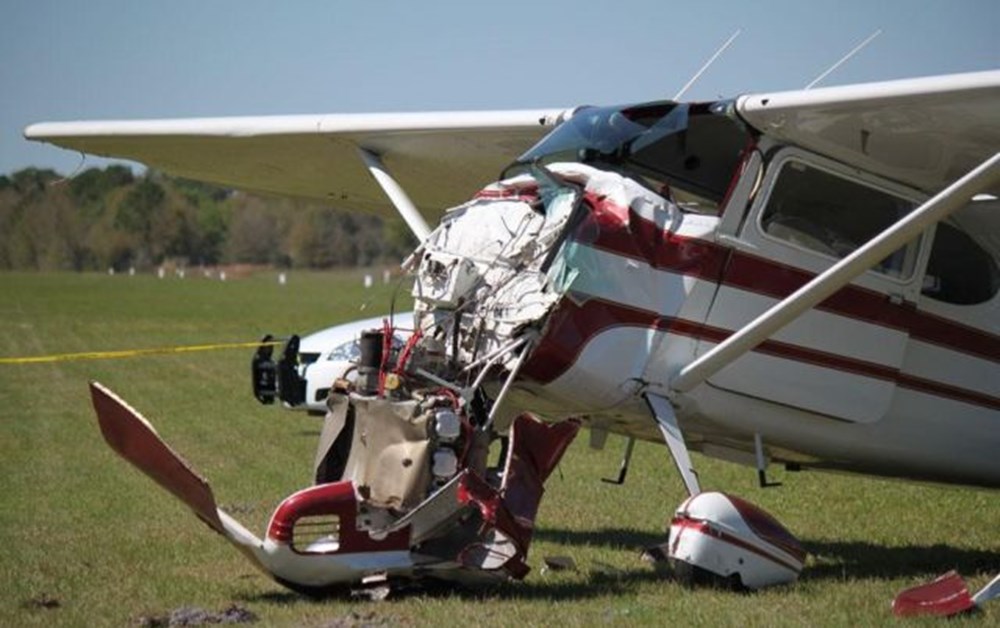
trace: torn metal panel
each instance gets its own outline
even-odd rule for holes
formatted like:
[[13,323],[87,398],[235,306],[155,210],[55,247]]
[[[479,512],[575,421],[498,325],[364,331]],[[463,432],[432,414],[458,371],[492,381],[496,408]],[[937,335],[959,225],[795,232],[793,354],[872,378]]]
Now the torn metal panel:
[[350,400],[354,408],[354,429],[350,455],[347,460],[342,479],[353,483],[368,502],[378,507],[391,508],[410,508],[423,501],[431,478],[430,460],[431,450],[428,413],[418,413],[418,402],[389,402],[379,399],[356,396]]

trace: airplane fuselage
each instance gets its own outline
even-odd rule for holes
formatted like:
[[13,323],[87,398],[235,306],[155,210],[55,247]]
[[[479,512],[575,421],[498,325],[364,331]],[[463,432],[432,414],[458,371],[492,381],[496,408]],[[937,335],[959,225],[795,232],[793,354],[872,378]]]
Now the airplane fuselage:
[[[822,468],[1000,488],[1000,337],[995,260],[987,251],[966,252],[969,268],[948,267],[942,260],[951,249],[933,249],[931,232],[903,248],[689,393],[672,390],[671,381],[684,367],[921,203],[920,192],[760,135],[742,152],[720,201],[691,200],[678,185],[657,193],[612,169],[562,163],[559,173],[582,188],[582,217],[567,226],[564,240],[554,240],[545,290],[551,292],[534,323],[540,331],[509,400],[508,415],[531,409],[553,420],[580,416],[595,430],[661,440],[642,395],[650,393],[670,398],[690,448],[725,459],[754,465],[756,441],[768,460],[806,468]],[[1000,223],[983,208],[991,202],[961,210],[954,223],[938,228],[938,239],[973,246],[969,225],[995,231]],[[481,202],[510,203],[519,193],[503,186],[480,195]],[[698,151],[696,126],[683,149]],[[969,279],[978,263],[983,276]]]
[[[539,407],[539,396],[552,396],[545,409],[556,415],[588,414],[591,427],[658,441],[659,434],[638,394],[648,391],[672,397],[690,448],[718,457],[754,464],[754,435],[759,433],[772,460],[794,465],[1000,487],[1000,372],[998,368],[997,305],[994,301],[971,306],[954,306],[920,294],[914,301],[895,297],[911,286],[869,273],[689,394],[672,394],[669,382],[686,364],[807,282],[834,260],[766,235],[750,215],[738,244],[718,242],[722,219],[690,213],[667,221],[606,203],[590,216],[601,236],[591,242],[577,242],[572,257],[583,275],[554,310],[545,334],[523,373],[533,382],[523,400],[526,407]],[[908,283],[920,286],[923,279],[913,276]],[[771,251],[786,248],[781,258]]]

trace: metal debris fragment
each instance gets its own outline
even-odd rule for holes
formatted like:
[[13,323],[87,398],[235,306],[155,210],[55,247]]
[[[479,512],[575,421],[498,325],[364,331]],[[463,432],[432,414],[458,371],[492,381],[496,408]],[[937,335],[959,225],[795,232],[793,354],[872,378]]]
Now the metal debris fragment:
[[644,549],[640,557],[642,561],[655,564],[660,563],[666,563],[668,559],[668,544],[666,542],[662,544],[648,547]]
[[575,562],[570,556],[547,556],[543,558],[544,567],[543,574],[546,570],[557,571],[562,571],[566,570],[573,571],[577,571],[577,567]]

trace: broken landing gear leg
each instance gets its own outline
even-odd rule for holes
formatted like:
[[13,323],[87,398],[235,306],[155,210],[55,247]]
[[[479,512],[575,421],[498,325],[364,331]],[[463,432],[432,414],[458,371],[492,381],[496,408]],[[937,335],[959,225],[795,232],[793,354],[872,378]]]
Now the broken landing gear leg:
[[652,394],[646,394],[645,398],[661,432],[684,482],[689,496],[694,496],[701,492],[696,472],[695,472],[672,406],[666,398]]

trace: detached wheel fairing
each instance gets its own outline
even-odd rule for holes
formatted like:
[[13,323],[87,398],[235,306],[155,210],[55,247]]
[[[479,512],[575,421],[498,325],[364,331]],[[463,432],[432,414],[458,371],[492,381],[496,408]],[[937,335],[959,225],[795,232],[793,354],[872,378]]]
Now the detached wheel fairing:
[[797,539],[768,513],[744,500],[718,492],[708,492],[695,495],[681,504],[671,522],[668,546],[668,557],[678,575],[695,583],[705,576],[699,572],[708,572],[726,581],[737,576],[743,587],[754,589],[792,582],[797,579],[804,565],[806,553]]

